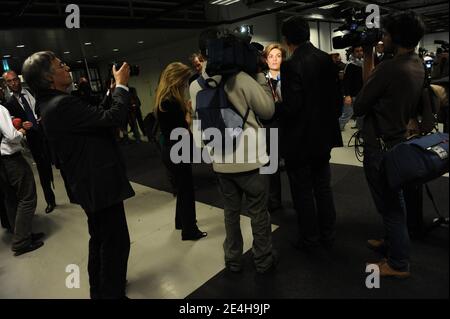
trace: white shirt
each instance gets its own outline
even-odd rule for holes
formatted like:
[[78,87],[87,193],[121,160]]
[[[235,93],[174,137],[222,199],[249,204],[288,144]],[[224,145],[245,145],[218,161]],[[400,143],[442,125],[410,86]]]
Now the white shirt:
[[12,118],[8,110],[4,106],[0,105],[0,134],[2,137],[2,139],[0,147],[0,151],[1,155],[11,155],[16,153],[22,151],[23,147],[22,148],[21,142],[24,137],[22,133],[16,130],[12,123]]
[[[37,119],[37,117],[35,111],[35,107],[36,101],[29,91],[24,88],[22,88],[21,94],[24,94],[24,97],[27,101],[31,108],[36,119]],[[15,93],[10,94],[13,96],[14,96],[22,108],[25,110],[19,95]]]

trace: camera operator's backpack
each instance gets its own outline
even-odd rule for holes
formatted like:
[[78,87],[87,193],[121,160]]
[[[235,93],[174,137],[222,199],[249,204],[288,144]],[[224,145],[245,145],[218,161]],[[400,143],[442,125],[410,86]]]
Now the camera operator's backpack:
[[239,71],[243,71],[249,74],[253,74],[257,72],[258,60],[258,51],[248,43],[241,39],[240,39],[233,35],[229,35],[216,39],[207,40],[207,49],[208,65],[207,63],[206,73],[211,76],[218,75],[230,75],[238,73]]
[[234,142],[240,135],[244,129],[244,126],[247,121],[250,112],[250,108],[248,108],[244,116],[241,115],[228,100],[227,95],[224,89],[226,80],[224,77],[219,84],[212,78],[205,79],[201,75],[197,80],[202,90],[197,93],[196,100],[196,111],[197,117],[201,122],[202,139],[205,145],[210,141],[204,138],[203,133],[209,128],[215,128],[220,131],[222,139],[222,154],[226,154],[225,149],[225,139],[228,138],[233,141],[233,152],[235,147]]

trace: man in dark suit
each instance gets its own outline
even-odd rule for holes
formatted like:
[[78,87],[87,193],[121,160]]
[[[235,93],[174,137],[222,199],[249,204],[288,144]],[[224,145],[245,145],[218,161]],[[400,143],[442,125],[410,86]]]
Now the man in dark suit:
[[126,121],[130,100],[127,86],[130,70],[129,65],[125,63],[119,70],[113,69],[116,86],[112,96],[112,105],[107,111],[101,106],[93,106],[79,98],[66,93],[72,82],[68,66],[55,56],[53,52],[46,51],[36,53],[27,58],[23,66],[23,74],[26,81],[37,94],[37,105],[40,109],[43,129],[56,156],[62,172],[66,179],[66,185],[72,202],[79,203],[87,215],[90,237],[88,270],[89,274],[91,298],[124,298],[128,257],[129,256],[130,242],[123,201],[135,195],[128,180],[122,155],[112,133],[112,129],[121,125]]
[[35,161],[47,206],[44,212],[49,213],[53,211],[56,205],[55,200],[55,196],[52,190],[53,175],[52,170],[51,159],[39,121],[39,117],[36,111],[34,98],[29,91],[22,87],[19,77],[14,71],[9,71],[2,74],[9,89],[12,93],[5,105],[12,117],[23,119],[21,121],[32,123],[32,127],[28,131],[26,140],[33,157]]
[[316,48],[310,42],[310,31],[307,21],[299,17],[293,17],[283,23],[282,32],[289,50],[292,54],[290,59],[282,63],[281,70],[281,87],[283,102],[281,117],[281,126],[288,136],[282,137],[282,149],[290,182],[293,201],[298,215],[299,240],[295,247],[309,251],[320,243],[330,248],[334,240],[336,215],[330,183],[330,152],[333,147],[342,146],[342,140],[338,119],[341,115],[342,101],[337,70],[330,56]]

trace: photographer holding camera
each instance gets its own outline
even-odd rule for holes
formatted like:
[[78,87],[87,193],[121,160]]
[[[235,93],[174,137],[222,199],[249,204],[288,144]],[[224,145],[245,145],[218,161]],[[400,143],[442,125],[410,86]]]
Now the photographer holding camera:
[[37,105],[40,109],[44,132],[60,164],[61,170],[66,179],[66,185],[71,202],[81,205],[87,216],[90,237],[88,267],[91,298],[124,298],[127,267],[130,245],[130,241],[123,203],[125,199],[134,196],[134,192],[129,183],[121,153],[110,129],[120,126],[126,119],[130,101],[127,84],[130,76],[130,66],[125,62],[118,71],[115,65],[112,69],[116,85],[112,98],[112,105],[107,111],[101,106],[91,106],[86,101],[66,93],[72,82],[69,67],[51,51],[36,52],[26,59],[23,66],[23,74],[28,84],[37,94]]
[[364,165],[365,173],[377,210],[382,216],[386,234],[385,239],[368,241],[369,247],[375,250],[387,253],[386,259],[382,259],[378,264],[381,276],[387,276],[401,278],[406,278],[410,276],[410,241],[407,228],[405,202],[402,191],[395,191],[389,188],[385,171],[382,164],[384,152],[406,139],[408,122],[413,117],[423,90],[425,74],[422,60],[415,52],[415,48],[424,34],[424,24],[420,17],[414,12],[400,12],[385,17],[383,23],[383,41],[386,52],[393,52],[395,57],[382,63],[373,70],[373,47],[364,47],[365,59],[363,76],[366,81],[354,104],[354,111],[356,116],[365,116],[364,126],[362,132],[364,140]]

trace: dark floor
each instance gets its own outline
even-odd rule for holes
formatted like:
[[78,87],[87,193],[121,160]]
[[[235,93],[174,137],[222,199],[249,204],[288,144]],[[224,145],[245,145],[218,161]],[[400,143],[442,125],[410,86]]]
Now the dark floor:
[[[280,226],[273,234],[273,244],[280,257],[280,262],[275,273],[262,278],[256,275],[252,264],[251,253],[247,252],[244,257],[245,268],[242,274],[230,274],[225,271],[219,273],[191,294],[188,298],[449,298],[449,229],[441,227],[431,232],[424,239],[412,241],[412,278],[403,281],[388,279],[382,280],[380,289],[368,289],[365,285],[365,262],[379,259],[377,255],[366,248],[366,239],[380,237],[383,229],[380,218],[377,214],[371,199],[362,168],[348,165],[336,165],[332,164],[332,184],[337,212],[337,238],[335,246],[330,252],[322,249],[309,256],[294,249],[291,244],[296,236],[296,219],[292,204],[287,176],[282,172],[283,204],[286,210],[278,212],[272,216],[272,223]],[[147,143],[123,146],[128,168],[129,177],[134,182],[165,191],[171,191],[170,185],[156,148]],[[194,176],[196,192],[196,200],[217,207],[223,207],[221,196],[218,190],[215,177],[210,166],[199,164],[194,166]],[[449,206],[448,194],[449,189],[448,178],[443,177],[429,184],[442,215],[448,216]],[[429,224],[436,216],[430,201],[425,196],[424,203],[424,220]]]

